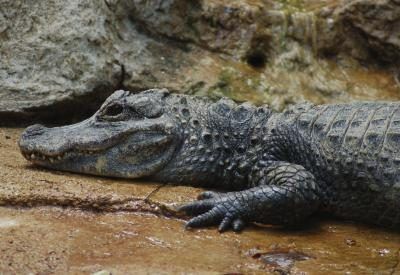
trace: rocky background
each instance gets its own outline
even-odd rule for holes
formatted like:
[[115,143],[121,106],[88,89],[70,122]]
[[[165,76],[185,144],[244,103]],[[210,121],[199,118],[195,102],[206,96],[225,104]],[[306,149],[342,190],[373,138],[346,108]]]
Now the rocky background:
[[398,100],[400,96],[400,0],[243,0],[239,1],[221,0],[153,0],[81,0],[59,1],[0,0],[0,124],[5,125],[22,125],[38,121],[61,123],[82,119],[94,112],[105,98],[118,88],[138,91],[155,87],[166,87],[174,92],[218,97],[227,96],[239,101],[249,100],[257,104],[268,103],[275,109],[282,109],[288,104],[308,100],[317,103],[357,100]]

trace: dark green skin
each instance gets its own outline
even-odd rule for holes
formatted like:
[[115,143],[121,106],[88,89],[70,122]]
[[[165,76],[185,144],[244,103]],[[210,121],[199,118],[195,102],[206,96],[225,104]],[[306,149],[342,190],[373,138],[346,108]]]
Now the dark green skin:
[[[283,225],[299,225],[309,216],[321,210],[327,211],[339,217],[399,229],[400,221],[400,103],[359,103],[315,106],[306,104],[297,105],[283,113],[275,113],[266,107],[256,107],[247,103],[239,105],[227,99],[214,102],[204,98],[170,94],[165,90],[148,90],[138,94],[120,91],[111,96],[93,117],[79,124],[55,128],[46,128],[38,125],[28,128],[21,137],[20,148],[25,157],[37,164],[54,169],[108,176],[133,178],[146,176],[154,180],[209,187],[229,191],[219,193],[210,191],[202,193],[197,201],[181,206],[180,210],[194,216],[187,224],[188,228],[218,225],[220,231],[231,229],[239,231],[249,222]],[[53,161],[60,155],[64,156],[59,160]]]

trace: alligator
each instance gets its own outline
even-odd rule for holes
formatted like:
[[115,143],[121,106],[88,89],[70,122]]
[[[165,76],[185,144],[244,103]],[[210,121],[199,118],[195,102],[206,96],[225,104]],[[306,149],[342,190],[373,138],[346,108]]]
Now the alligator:
[[166,183],[185,184],[211,189],[200,194],[198,200],[179,206],[179,210],[192,217],[185,225],[190,228],[210,226],[218,226],[219,231],[231,230],[240,231],[249,223],[259,223],[282,226],[294,226],[303,224],[310,215],[321,211],[345,219],[363,222],[396,229],[400,227],[400,102],[360,102],[345,104],[314,105],[307,103],[295,105],[280,113],[273,111],[267,106],[258,107],[248,103],[237,103],[225,97],[215,102],[207,98],[170,93],[167,89],[152,89],[138,93],[120,90],[113,93],[93,116],[79,123],[67,126],[48,128],[38,124],[28,127],[22,134],[19,142],[20,150],[25,158],[37,165],[53,169],[113,177],[134,178],[142,177]]

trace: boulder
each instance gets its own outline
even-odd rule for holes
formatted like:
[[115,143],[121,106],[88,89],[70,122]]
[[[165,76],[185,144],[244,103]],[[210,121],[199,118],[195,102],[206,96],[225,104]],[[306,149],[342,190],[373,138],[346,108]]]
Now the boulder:
[[6,120],[35,120],[47,117],[54,119],[91,112],[95,106],[107,96],[110,91],[120,86],[123,73],[121,63],[115,58],[113,41],[117,38],[117,34],[113,31],[112,19],[113,15],[107,8],[104,2],[84,1],[7,1],[1,0],[0,5],[0,112],[2,123]]
[[352,54],[357,58],[367,59],[367,61],[374,60],[386,63],[399,65],[400,57],[400,1],[396,0],[358,0],[356,1],[349,1],[338,9],[338,14],[342,21],[344,29],[348,36],[357,46],[353,48]]
[[131,90],[140,90],[157,86],[166,86],[174,90],[174,86],[167,83],[174,83],[174,73],[181,63],[185,63],[185,57],[178,55],[184,53],[183,46],[150,38],[139,31],[130,18],[131,7],[128,2],[116,1],[41,1],[35,2],[19,0],[15,1],[0,1],[0,84],[0,124],[17,124],[44,121],[55,123],[80,119],[93,113],[111,93],[127,84]]
[[[237,101],[249,100],[257,104],[270,104],[272,108],[280,110],[289,104],[307,100],[319,103],[382,99],[395,100],[400,98],[398,80],[393,73],[399,54],[398,20],[399,6],[395,0],[364,0],[322,3],[313,1],[279,1],[253,0],[231,1],[142,0],[59,1],[0,0],[0,124],[26,124],[40,121],[54,124],[79,120],[92,114],[109,94],[119,88],[137,91],[155,87],[164,87],[174,92],[202,95],[218,98],[226,95]],[[382,61],[394,66],[380,67]]]

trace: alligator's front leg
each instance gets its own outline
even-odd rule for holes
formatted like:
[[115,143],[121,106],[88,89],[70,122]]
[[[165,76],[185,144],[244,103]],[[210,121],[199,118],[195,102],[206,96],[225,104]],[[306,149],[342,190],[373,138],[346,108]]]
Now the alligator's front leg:
[[181,206],[180,210],[185,211],[187,214],[196,216],[187,223],[187,227],[201,227],[219,224],[219,230],[224,231],[231,228],[235,231],[240,231],[246,222],[257,222],[271,224],[287,225],[296,223],[313,213],[319,206],[318,188],[313,175],[301,166],[285,162],[275,161],[268,161],[266,166],[253,172],[251,178],[251,185],[256,187],[237,192],[231,192],[224,194],[207,192],[203,194],[200,200]]

